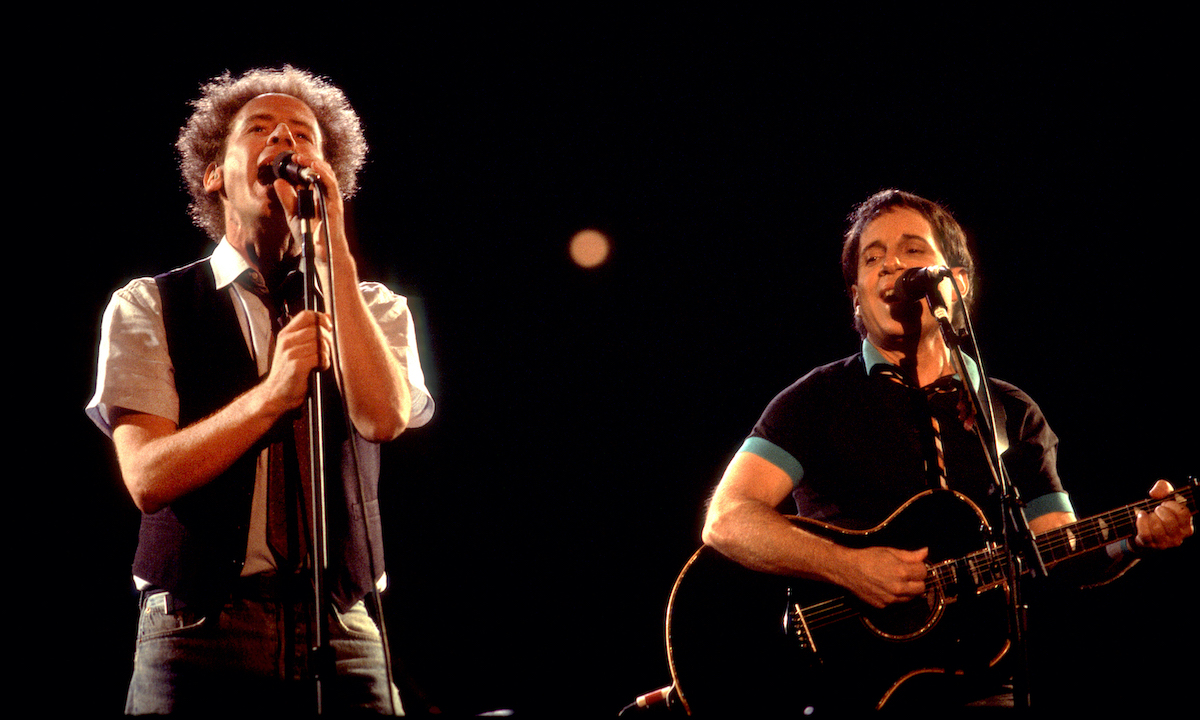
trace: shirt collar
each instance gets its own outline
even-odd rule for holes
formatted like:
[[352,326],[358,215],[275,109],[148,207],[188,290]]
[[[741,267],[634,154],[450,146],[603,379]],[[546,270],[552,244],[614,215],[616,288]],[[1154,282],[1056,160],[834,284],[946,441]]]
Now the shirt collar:
[[[862,352],[867,372],[869,375],[876,366],[882,365],[891,367],[895,367],[886,360],[878,349],[868,340],[864,339],[862,345]],[[964,353],[963,358],[967,373],[970,377],[972,385],[977,391],[980,386],[980,377],[977,364],[972,357]],[[955,377],[959,377],[956,372]]]
[[222,289],[234,282],[246,271],[253,269],[246,259],[223,237],[211,255],[209,259],[214,275],[217,289]]

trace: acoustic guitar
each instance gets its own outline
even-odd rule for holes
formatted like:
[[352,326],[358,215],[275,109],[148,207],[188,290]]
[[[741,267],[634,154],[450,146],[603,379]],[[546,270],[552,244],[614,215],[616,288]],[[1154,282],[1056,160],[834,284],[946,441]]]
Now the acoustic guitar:
[[[981,510],[965,496],[949,490],[930,490],[915,496],[878,527],[856,532],[800,517],[788,518],[792,523],[848,547],[887,546],[910,550],[929,547],[926,593],[922,597],[882,609],[871,608],[839,586],[751,571],[705,545],[690,558],[674,584],[667,610],[667,652],[675,690],[687,713],[720,717],[744,715],[748,711],[769,711],[804,717],[825,710],[882,709],[904,683],[923,675],[965,678],[985,673],[1000,662],[1009,649],[1006,551],[998,545]],[[1164,501],[1149,499],[1037,535],[1034,541],[1047,571],[1062,562],[1136,534],[1136,516]],[[1197,482],[1194,478],[1171,497],[1195,514],[1194,496]]]

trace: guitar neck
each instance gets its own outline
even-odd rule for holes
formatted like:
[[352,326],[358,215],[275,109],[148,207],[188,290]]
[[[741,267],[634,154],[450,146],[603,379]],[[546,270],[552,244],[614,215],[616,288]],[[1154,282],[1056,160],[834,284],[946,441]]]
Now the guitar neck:
[[[1098,549],[1119,540],[1133,537],[1137,535],[1136,520],[1140,513],[1150,511],[1165,500],[1148,499],[1039,534],[1035,539],[1038,550],[1047,568],[1085,552]],[[1194,499],[1196,480],[1192,479],[1189,485],[1175,491],[1169,499],[1179,502],[1192,514],[1197,513]]]

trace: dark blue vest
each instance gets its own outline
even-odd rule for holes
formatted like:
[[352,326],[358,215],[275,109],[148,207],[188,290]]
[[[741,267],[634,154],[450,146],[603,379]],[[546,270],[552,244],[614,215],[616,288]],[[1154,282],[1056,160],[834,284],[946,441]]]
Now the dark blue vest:
[[[244,565],[257,457],[269,435],[218,478],[153,514],[143,514],[133,571],[156,588],[166,589],[188,605],[207,609],[221,606]],[[209,261],[203,260],[155,278],[161,295],[167,344],[180,403],[180,428],[216,412],[259,381],[255,364],[244,339],[229,291],[217,289]],[[323,380],[329,575],[327,585],[335,605],[343,611],[366,594],[375,586],[370,560],[373,555],[376,573],[383,572],[383,548],[377,496],[380,447],[348,432],[335,384],[330,374]],[[357,474],[351,446],[357,446]]]

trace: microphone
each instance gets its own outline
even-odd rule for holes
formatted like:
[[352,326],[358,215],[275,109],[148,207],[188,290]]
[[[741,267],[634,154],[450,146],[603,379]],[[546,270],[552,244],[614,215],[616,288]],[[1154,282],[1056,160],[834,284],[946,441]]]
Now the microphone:
[[294,162],[294,152],[282,152],[270,163],[275,178],[282,179],[293,185],[320,183],[320,175],[310,168],[301,166]]
[[896,300],[901,303],[916,302],[934,292],[939,283],[944,279],[952,276],[951,270],[944,266],[931,266],[908,269],[898,279],[893,288]]

